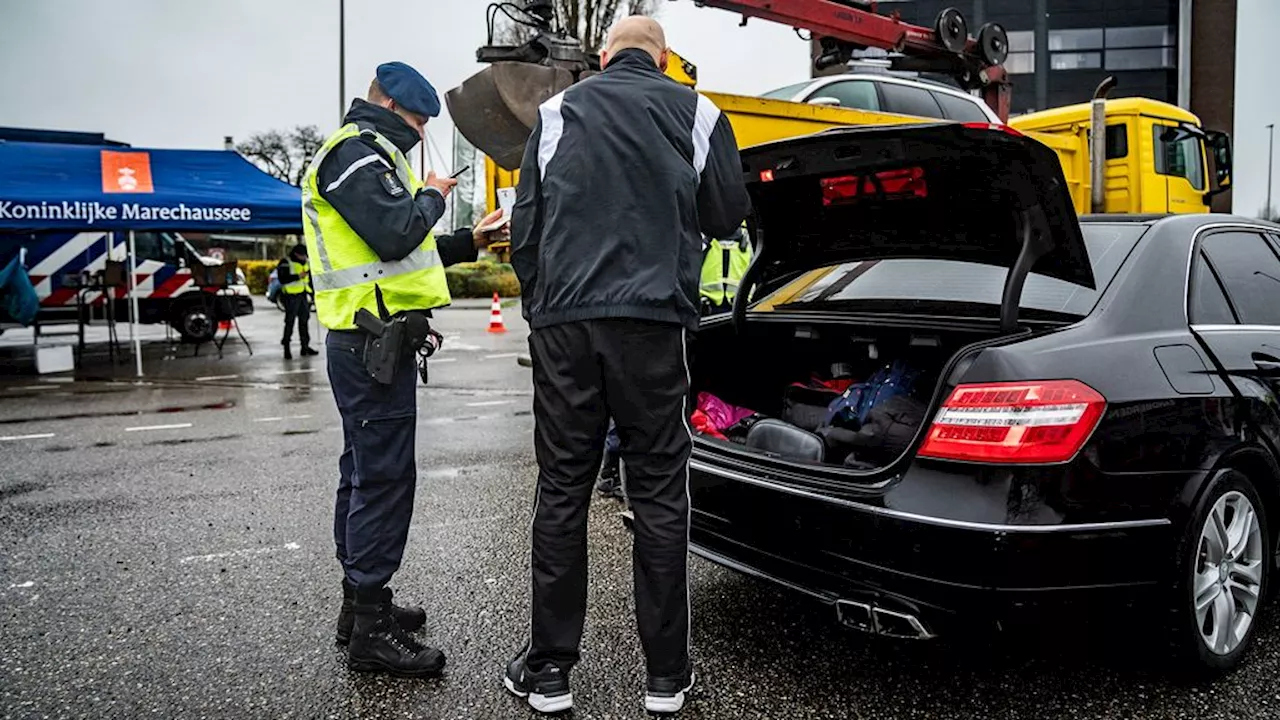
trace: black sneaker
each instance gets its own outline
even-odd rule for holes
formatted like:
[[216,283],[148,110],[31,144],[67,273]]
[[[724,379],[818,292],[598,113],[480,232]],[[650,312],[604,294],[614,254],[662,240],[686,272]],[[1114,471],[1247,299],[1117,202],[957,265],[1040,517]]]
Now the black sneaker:
[[504,678],[504,685],[512,694],[525,699],[534,710],[543,713],[557,713],[571,709],[573,702],[567,673],[551,663],[535,673],[525,664],[527,645],[508,664]]
[[314,356],[318,356],[319,352],[309,346],[304,345],[301,350],[301,354],[303,357]]
[[355,620],[348,650],[348,666],[351,670],[361,672],[383,672],[400,677],[431,677],[440,675],[445,665],[445,656],[441,651],[421,644],[396,623],[389,610],[390,598],[389,592],[382,603],[371,605],[356,604],[355,609]]
[[616,473],[611,476],[606,475],[602,473],[596,487],[598,494],[606,498],[618,499],[620,500],[624,498],[620,477]]
[[284,359],[289,360],[293,360],[293,355],[290,346],[287,344],[283,344],[283,353]]
[[604,497],[620,499],[624,497],[622,489],[619,457],[613,452],[605,451],[596,489],[599,494]]
[[[343,598],[339,616],[337,620],[336,637],[337,644],[344,646],[348,645],[351,637],[355,616],[355,592],[354,587],[344,580],[343,585]],[[390,613],[400,627],[407,632],[414,632],[422,628],[425,624],[426,614],[423,608],[414,606],[410,607],[402,607],[390,602]]]
[[684,706],[687,696],[695,682],[695,675],[691,666],[682,674],[677,676],[661,677],[648,677],[644,706],[647,711],[653,713],[669,714],[679,712]]

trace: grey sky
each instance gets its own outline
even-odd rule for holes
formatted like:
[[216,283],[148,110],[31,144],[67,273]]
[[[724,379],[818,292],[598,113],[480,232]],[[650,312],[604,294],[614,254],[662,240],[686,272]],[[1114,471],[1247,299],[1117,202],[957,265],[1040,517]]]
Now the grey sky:
[[[314,123],[327,133],[337,122],[337,0],[0,0],[0,125],[96,131],[139,146],[220,148],[224,134],[242,139],[255,131]],[[484,0],[347,0],[347,98],[362,94],[376,64],[397,58],[418,67],[443,91],[454,86],[481,68],[474,61],[474,50],[485,41]],[[754,94],[808,77],[807,45],[788,28],[756,20],[739,29],[737,15],[680,1],[662,3],[661,16],[671,46],[699,67],[700,85],[709,90]],[[1252,216],[1263,206],[1266,181],[1266,123],[1280,123],[1280,95],[1270,74],[1270,47],[1280,26],[1280,0],[1239,0],[1235,210]],[[445,117],[430,125],[435,142],[447,153],[453,130]]]
[[[243,138],[255,131],[314,123],[326,132],[337,124],[337,0],[0,0],[0,125],[102,131],[115,139],[146,146],[221,147],[223,135]],[[420,69],[443,93],[483,67],[474,61],[475,49],[486,41],[485,0],[347,0],[347,98],[364,94],[377,63],[400,59]],[[788,29],[762,22],[738,29],[736,15],[695,7],[690,0],[663,4],[661,15],[673,47],[698,65],[705,87],[751,94],[807,76],[807,46]],[[446,117],[431,123],[433,139],[446,151],[452,132]],[[771,47],[770,58],[757,51],[759,47]]]

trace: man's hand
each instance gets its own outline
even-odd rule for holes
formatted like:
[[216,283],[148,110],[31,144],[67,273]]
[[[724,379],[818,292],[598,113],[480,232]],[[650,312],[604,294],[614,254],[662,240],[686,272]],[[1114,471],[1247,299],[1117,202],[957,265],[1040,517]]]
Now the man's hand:
[[438,178],[434,171],[430,171],[425,182],[426,186],[434,188],[440,192],[443,197],[447,198],[451,191],[458,183],[457,179],[449,178]]
[[506,223],[501,227],[489,232],[480,232],[482,228],[501,219],[503,212],[501,208],[483,218],[473,229],[474,246],[478,249],[484,249],[496,243],[510,240],[510,222]]

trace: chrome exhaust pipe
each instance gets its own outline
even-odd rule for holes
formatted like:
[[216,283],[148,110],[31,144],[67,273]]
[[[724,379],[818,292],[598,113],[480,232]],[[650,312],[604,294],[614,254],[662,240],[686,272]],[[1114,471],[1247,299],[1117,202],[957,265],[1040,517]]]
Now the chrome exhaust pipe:
[[838,600],[836,606],[838,619],[843,625],[860,631],[874,634],[876,632],[871,607],[864,603],[845,600]]
[[890,637],[909,639],[929,639],[935,637],[916,616],[882,608],[876,607],[872,609],[873,620],[878,634]]
[[865,603],[841,599],[836,602],[837,615],[840,623],[853,629],[872,634],[902,639],[930,639],[936,637],[921,620],[914,615],[875,606]]

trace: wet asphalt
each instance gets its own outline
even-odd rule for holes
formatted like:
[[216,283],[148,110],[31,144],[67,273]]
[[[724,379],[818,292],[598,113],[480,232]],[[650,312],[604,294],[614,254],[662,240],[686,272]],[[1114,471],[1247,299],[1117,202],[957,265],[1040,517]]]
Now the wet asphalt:
[[[418,490],[408,552],[394,585],[400,598],[428,608],[424,639],[445,649],[450,661],[444,678],[418,682],[352,674],[332,639],[342,577],[332,552],[332,499],[341,440],[321,358],[284,361],[276,339],[281,315],[266,307],[243,323],[255,353],[232,341],[222,359],[163,343],[163,331],[149,330],[144,381],[91,356],[77,379],[26,375],[28,339],[10,332],[0,343],[0,589],[0,718],[523,718],[535,716],[500,687],[501,666],[523,639],[528,617],[527,533],[534,478],[529,372],[515,363],[527,334],[514,307],[505,311],[510,333],[487,335],[488,308],[471,306],[442,312],[436,322],[449,339],[428,387],[419,389]],[[1136,618],[1083,626],[1059,617],[997,636],[977,634],[918,643],[871,639],[839,626],[829,608],[695,558],[691,561],[695,662],[701,678],[684,718],[1036,718],[1280,718],[1280,634],[1274,604],[1245,668],[1212,684],[1171,679],[1163,667],[1158,638]],[[581,665],[572,672],[576,718],[641,718],[643,667],[632,614],[630,540],[613,501],[596,501],[590,518],[590,605]]]

